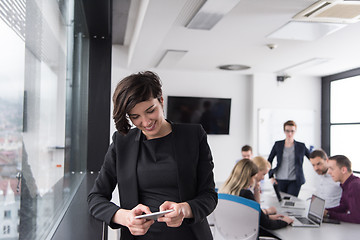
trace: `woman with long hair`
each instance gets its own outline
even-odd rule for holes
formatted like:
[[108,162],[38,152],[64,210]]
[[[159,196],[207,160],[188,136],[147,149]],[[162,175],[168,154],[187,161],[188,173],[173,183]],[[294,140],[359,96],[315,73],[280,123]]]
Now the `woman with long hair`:
[[[265,175],[268,173],[271,167],[270,163],[264,158],[261,156],[257,156],[251,159],[257,165],[258,169],[258,173],[257,173],[255,178],[256,182],[253,190],[255,199],[260,205],[261,186],[260,185],[260,184],[262,180],[264,180]],[[277,212],[276,208],[272,206],[271,207],[264,209],[263,207],[263,211],[268,215],[276,214]]]
[[[220,193],[230,194],[240,196],[251,200],[256,201],[254,196],[253,189],[256,182],[256,177],[258,172],[258,168],[256,164],[252,160],[248,159],[242,159],[235,165],[231,173],[231,174],[220,189],[219,192]],[[287,216],[281,215],[280,214],[274,215],[268,215],[261,211],[260,222],[260,226],[264,228],[272,230],[281,228],[285,227],[293,222],[293,220]]]

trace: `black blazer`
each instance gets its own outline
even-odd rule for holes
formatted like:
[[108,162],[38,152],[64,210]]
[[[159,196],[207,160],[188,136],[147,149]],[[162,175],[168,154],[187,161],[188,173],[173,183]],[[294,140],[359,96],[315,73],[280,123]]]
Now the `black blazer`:
[[[305,183],[305,179],[303,169],[303,161],[305,155],[309,160],[310,151],[306,148],[305,143],[294,141],[295,153],[295,163],[296,181],[298,185],[301,185]],[[268,158],[268,160],[272,165],[272,162],[275,156],[277,157],[277,163],[276,167],[270,170],[269,173],[269,177],[272,179],[273,175],[280,166],[283,158],[283,152],[285,143],[285,139],[280,141],[276,141],[274,145]]]
[[[179,124],[172,124],[173,149],[175,154],[175,159],[177,163],[178,173],[179,194],[181,202],[187,201],[191,208],[194,218],[185,220],[182,224],[189,224],[198,239],[212,239],[211,232],[206,218],[215,208],[217,204],[217,195],[213,175],[213,164],[211,152],[207,142],[207,136],[201,125]],[[140,142],[141,131],[135,127],[125,136],[117,132],[113,133],[113,141],[108,150],[103,165],[92,189],[88,197],[88,201],[90,213],[97,218],[105,222],[112,228],[122,228],[121,235],[122,240],[134,239],[127,227],[122,226],[112,222],[111,220],[113,216],[119,208],[128,209],[130,210],[139,204],[136,169]],[[120,207],[110,202],[113,191],[118,183],[120,202]]]

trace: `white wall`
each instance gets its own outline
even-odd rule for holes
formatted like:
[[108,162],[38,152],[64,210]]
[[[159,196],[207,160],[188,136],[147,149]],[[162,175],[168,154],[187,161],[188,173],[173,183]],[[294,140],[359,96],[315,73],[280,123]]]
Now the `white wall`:
[[212,97],[227,98],[231,98],[231,106],[230,131],[229,135],[208,135],[208,141],[211,148],[215,166],[214,172],[216,181],[224,181],[230,173],[236,160],[240,159],[241,150],[241,146],[250,143],[251,129],[247,127],[251,124],[249,112],[250,108],[251,93],[249,90],[251,86],[251,78],[238,73],[216,72],[180,72],[156,70],[160,76],[163,82],[163,90],[166,101],[166,95],[185,96]]
[[[241,156],[241,146],[245,144],[249,144],[253,146],[255,155],[257,154],[257,110],[260,108],[284,108],[311,109],[315,111],[315,149],[320,146],[321,83],[320,78],[310,77],[293,77],[278,85],[275,74],[255,74],[251,76],[241,75],[241,72],[225,72],[221,71],[205,72],[197,72],[175,71],[156,69],[149,69],[158,73],[162,80],[164,97],[165,101],[168,95],[209,97],[232,98],[231,108],[230,131],[230,135],[208,135],[208,141],[212,150],[215,166],[214,172],[216,182],[221,182],[225,181],[235,163]],[[113,71],[112,75],[113,83],[113,89],[119,80],[133,72],[137,72],[138,70],[131,71],[119,68],[123,55],[121,47],[113,46]],[[306,178],[311,179],[314,175],[312,167],[306,159],[304,165]],[[113,123],[111,123],[111,132],[115,131]]]

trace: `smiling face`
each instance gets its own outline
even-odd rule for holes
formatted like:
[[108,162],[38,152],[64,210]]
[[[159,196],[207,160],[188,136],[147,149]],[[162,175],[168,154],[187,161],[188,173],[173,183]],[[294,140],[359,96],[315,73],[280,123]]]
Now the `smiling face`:
[[148,139],[152,139],[162,137],[168,134],[171,130],[171,126],[165,119],[163,111],[163,97],[160,102],[157,98],[150,98],[152,99],[136,104],[134,108],[132,108],[128,114],[131,121],[138,129],[140,129],[147,138]]
[[326,162],[327,161],[320,157],[316,157],[314,158],[310,158],[310,161],[314,169],[317,173],[317,174],[322,175],[326,174],[328,170],[328,167]]

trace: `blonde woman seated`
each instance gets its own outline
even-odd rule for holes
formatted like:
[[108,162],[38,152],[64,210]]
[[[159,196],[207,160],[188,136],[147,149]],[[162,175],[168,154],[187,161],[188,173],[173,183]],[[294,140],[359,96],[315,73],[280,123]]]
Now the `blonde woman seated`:
[[[254,191],[254,197],[256,201],[260,204],[260,195],[261,193],[260,182],[265,179],[264,178],[271,168],[271,166],[269,162],[264,158],[260,156],[257,156],[252,159],[252,161],[257,165],[258,169],[258,172],[255,177],[256,183],[255,182],[253,193]],[[276,214],[277,211],[275,207],[269,207],[271,208],[263,209],[264,213],[268,215]]]
[[[219,193],[231,194],[243,197],[255,201],[254,193],[251,190],[256,182],[256,175],[258,172],[258,168],[252,160],[248,159],[242,159],[235,165],[233,169],[231,174],[222,187],[220,188]],[[293,222],[293,220],[287,216],[281,215],[268,215],[261,211],[260,222],[260,226],[267,229],[273,230],[285,227],[289,224]]]

